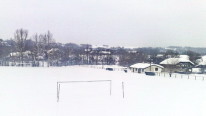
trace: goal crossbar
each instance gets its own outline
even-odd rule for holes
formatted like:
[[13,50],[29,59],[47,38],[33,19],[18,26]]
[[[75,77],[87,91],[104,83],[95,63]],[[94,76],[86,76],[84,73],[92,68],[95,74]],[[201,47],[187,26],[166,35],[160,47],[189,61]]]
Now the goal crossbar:
[[106,81],[111,82],[111,80],[93,80],[91,81],[62,81],[56,82],[60,84],[61,83],[74,83],[77,82],[75,83],[82,82],[108,82]]
[[90,82],[88,83],[93,82],[109,82],[110,84],[109,91],[110,97],[112,93],[112,80],[90,80],[88,81],[58,81],[57,84],[57,102],[59,102],[60,94],[60,90],[61,84],[68,83],[85,83]]

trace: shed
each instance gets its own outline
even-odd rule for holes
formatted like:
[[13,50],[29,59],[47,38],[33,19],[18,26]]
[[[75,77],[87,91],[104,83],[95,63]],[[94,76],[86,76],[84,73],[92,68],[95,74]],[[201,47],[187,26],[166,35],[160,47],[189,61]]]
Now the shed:
[[131,71],[136,73],[140,73],[149,72],[147,71],[152,72],[162,72],[162,70],[164,67],[160,65],[156,64],[144,63],[136,63],[138,64],[131,65],[130,68]]

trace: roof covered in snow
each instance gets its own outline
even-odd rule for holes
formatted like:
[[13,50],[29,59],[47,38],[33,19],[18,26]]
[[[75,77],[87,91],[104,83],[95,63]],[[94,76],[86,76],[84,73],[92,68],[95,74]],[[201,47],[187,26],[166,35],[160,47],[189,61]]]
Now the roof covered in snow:
[[186,58],[169,58],[167,59],[163,60],[165,61],[160,62],[160,64],[164,64],[175,65],[179,63],[190,63],[194,65],[195,64],[188,59]]
[[[139,63],[129,66],[132,68],[144,68],[142,69],[149,67],[150,67],[150,64],[148,63]],[[156,66],[161,68],[165,68],[163,66],[156,64],[151,64],[151,67],[152,66]]]
[[[11,55],[10,56],[16,57],[21,55],[21,53],[19,52],[13,52],[9,54]],[[27,57],[30,53],[31,55],[31,51],[26,51],[22,53],[25,57],[27,54]]]
[[179,55],[179,58],[185,59],[189,60],[189,56],[187,55]]
[[98,48],[111,48],[107,45],[92,45],[92,47],[93,49]]
[[198,64],[199,65],[206,65],[206,56],[202,56],[201,58],[196,60],[196,61]]

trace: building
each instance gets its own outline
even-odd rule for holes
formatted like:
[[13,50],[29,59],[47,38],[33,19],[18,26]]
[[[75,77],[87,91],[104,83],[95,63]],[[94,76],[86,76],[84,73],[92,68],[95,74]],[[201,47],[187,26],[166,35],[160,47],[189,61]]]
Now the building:
[[156,64],[142,63],[136,63],[138,64],[131,65],[130,68],[131,71],[137,73],[152,72],[163,72],[161,71],[165,68],[163,66]]
[[163,60],[165,61],[160,62],[160,66],[161,65],[165,67],[165,71],[168,72],[180,72],[182,73],[191,72],[193,67],[194,67],[194,63],[189,60],[189,58],[184,58],[186,57],[182,58],[184,57],[181,57],[177,58],[170,58]]
[[196,60],[197,65],[193,68],[192,69],[193,74],[194,73],[198,73],[202,74],[206,72],[206,56],[201,56],[201,58]]

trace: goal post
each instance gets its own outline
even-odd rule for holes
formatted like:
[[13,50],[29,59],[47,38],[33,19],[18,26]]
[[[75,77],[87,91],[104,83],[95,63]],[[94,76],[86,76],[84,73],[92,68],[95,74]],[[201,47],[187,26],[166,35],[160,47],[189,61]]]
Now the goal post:
[[62,84],[68,83],[66,84],[73,83],[90,83],[103,82],[108,82],[109,84],[109,94],[111,97],[112,91],[112,80],[91,80],[87,81],[58,81],[57,84],[57,102],[59,102],[60,96],[61,83]]

